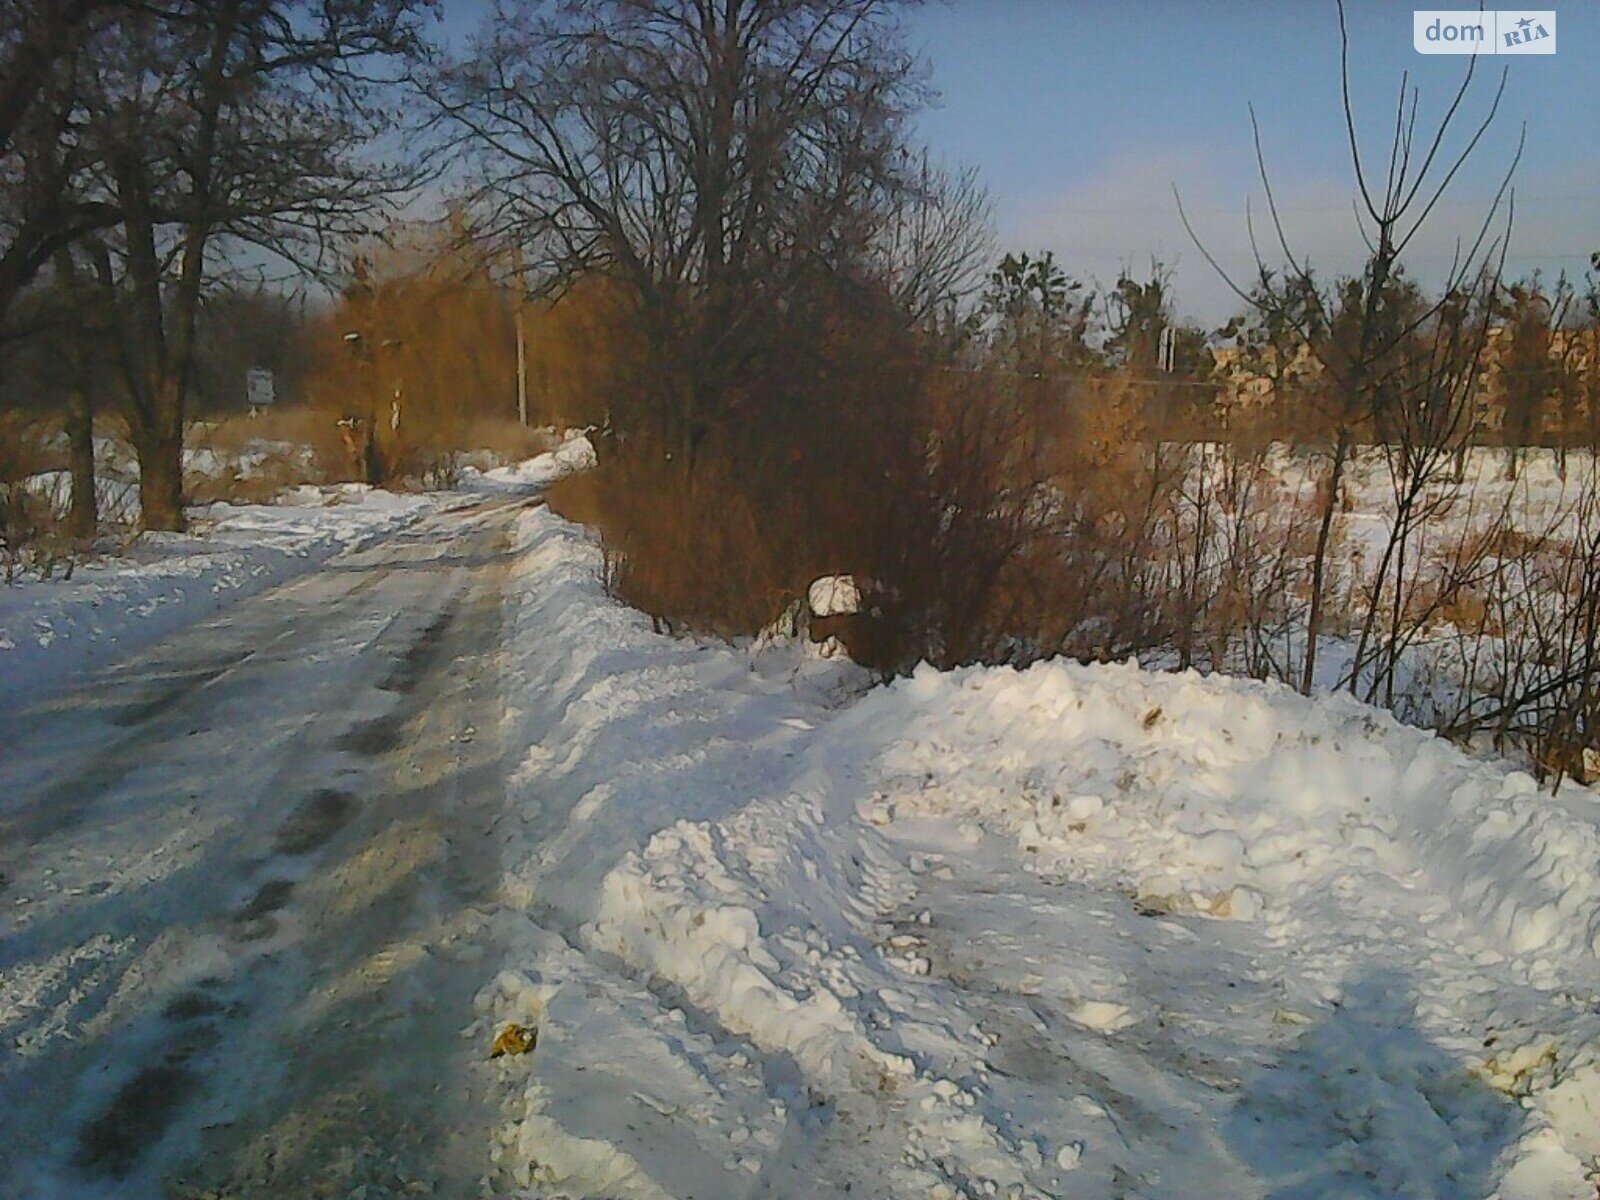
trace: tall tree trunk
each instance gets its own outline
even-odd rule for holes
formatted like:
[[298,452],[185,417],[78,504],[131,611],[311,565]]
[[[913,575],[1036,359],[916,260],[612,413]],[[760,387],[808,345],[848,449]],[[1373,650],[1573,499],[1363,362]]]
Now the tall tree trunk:
[[80,540],[92,540],[97,532],[99,515],[97,497],[93,437],[93,406],[82,368],[81,346],[74,354],[73,378],[68,392],[65,431],[67,437],[71,488],[71,494],[67,525],[68,537]]
[[170,280],[157,250],[158,220],[149,168],[131,145],[111,158],[122,215],[133,301],[130,314],[136,346],[124,349],[135,447],[140,458],[142,523],[145,530],[184,530],[182,460],[185,407],[193,361],[196,321],[203,288],[205,255],[214,227],[216,149],[222,109],[228,98],[227,57],[242,6],[240,0],[219,1],[212,14],[211,43],[196,102],[199,122],[194,146],[185,163],[190,182],[185,200],[195,215],[183,226],[176,279]]
[[1310,605],[1308,616],[1306,650],[1300,691],[1307,696],[1313,689],[1318,649],[1317,644],[1322,629],[1327,559],[1334,519],[1337,511],[1345,464],[1350,450],[1350,433],[1342,424],[1338,430],[1333,459],[1330,467],[1313,557]]
[[70,323],[65,350],[69,377],[64,427],[67,440],[71,491],[66,533],[71,539],[87,541],[93,539],[99,527],[93,437],[93,407],[89,389],[84,341],[88,332],[83,316],[83,301],[75,262],[70,250],[63,249],[56,256],[60,278],[70,310]]
[[147,530],[182,531],[186,527],[183,507],[182,436],[181,410],[176,385],[165,380],[158,391],[155,418],[147,427],[135,432],[135,444],[140,466],[140,496],[143,528]]

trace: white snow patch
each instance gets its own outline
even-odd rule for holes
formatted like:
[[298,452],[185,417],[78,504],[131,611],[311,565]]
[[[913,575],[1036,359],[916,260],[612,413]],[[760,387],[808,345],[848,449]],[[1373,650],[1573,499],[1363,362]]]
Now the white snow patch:
[[566,475],[593,467],[596,463],[595,449],[583,430],[572,429],[562,432],[556,449],[520,463],[486,469],[470,466],[462,469],[460,486],[467,491],[538,491]]

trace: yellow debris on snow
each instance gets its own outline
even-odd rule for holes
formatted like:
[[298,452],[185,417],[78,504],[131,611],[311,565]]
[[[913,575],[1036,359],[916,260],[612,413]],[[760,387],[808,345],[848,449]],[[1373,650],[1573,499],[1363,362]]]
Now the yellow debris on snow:
[[490,1051],[490,1058],[497,1058],[506,1055],[519,1055],[534,1049],[537,1037],[536,1030],[514,1023],[508,1023],[495,1038]]

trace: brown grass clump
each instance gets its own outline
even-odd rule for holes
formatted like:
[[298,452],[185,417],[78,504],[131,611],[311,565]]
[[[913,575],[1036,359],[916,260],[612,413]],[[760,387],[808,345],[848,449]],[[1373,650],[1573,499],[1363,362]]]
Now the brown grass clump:
[[0,413],[0,572],[7,584],[26,572],[48,578],[59,570],[70,576],[77,550],[65,533],[50,493],[37,486],[32,477],[64,468],[64,458],[51,425],[32,413]]

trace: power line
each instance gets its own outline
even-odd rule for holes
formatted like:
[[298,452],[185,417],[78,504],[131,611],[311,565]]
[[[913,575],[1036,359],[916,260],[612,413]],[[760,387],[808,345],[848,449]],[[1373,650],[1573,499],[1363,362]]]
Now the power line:
[[[1061,213],[1109,215],[1142,214],[1176,215],[1178,209],[1171,205],[1073,205],[1048,205],[1050,213]],[[1564,195],[1524,196],[1518,192],[1515,205],[1520,208],[1528,204],[1570,203],[1593,204],[1597,201],[1595,195]],[[1352,211],[1351,202],[1338,204],[1277,205],[1275,211],[1282,214],[1339,212],[1348,213]],[[1232,216],[1242,215],[1243,206],[1207,206],[1197,207],[1185,204],[1185,212]],[[1481,207],[1490,202],[1487,198],[1482,201],[1463,200],[1442,204],[1440,208],[1457,207]]]

